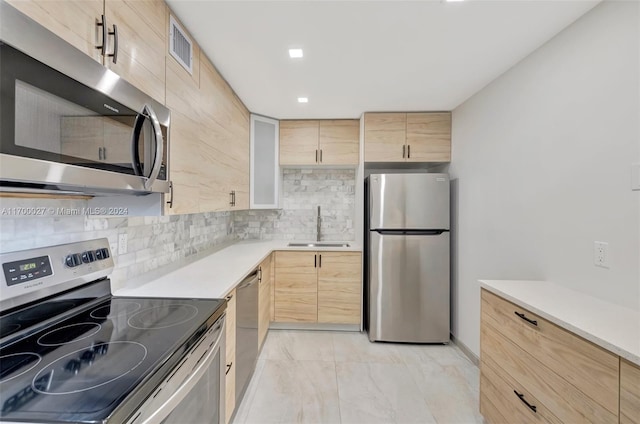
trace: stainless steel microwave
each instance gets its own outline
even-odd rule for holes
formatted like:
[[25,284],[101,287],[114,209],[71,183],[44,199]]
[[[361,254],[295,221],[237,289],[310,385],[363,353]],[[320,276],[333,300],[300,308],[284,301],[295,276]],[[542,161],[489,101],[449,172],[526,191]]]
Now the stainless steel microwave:
[[118,193],[141,194],[156,192],[168,192],[170,187],[168,159],[170,112],[167,108],[6,3],[0,0],[0,191],[59,190],[92,194]]

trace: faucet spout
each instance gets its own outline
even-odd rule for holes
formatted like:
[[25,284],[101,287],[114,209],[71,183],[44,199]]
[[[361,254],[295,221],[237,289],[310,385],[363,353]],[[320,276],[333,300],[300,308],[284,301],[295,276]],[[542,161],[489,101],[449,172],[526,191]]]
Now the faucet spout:
[[317,241],[320,241],[321,239],[321,208],[319,205],[317,208]]

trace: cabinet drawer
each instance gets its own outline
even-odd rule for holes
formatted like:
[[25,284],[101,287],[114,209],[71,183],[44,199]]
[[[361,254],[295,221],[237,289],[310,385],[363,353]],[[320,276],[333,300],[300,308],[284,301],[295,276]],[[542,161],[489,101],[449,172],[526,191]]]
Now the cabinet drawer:
[[547,367],[611,413],[618,415],[619,360],[617,356],[553,324],[546,320],[483,289],[482,294],[482,320],[501,332],[504,336]]
[[[495,363],[481,362],[480,389],[483,394],[480,405],[481,412],[491,424],[504,423],[545,423],[562,424],[541,402],[503,371]],[[500,416],[492,417],[495,413],[491,414],[492,407],[500,411]],[[525,404],[524,400],[534,407],[535,411]],[[519,398],[518,394],[523,396],[523,401]],[[489,416],[484,414],[488,408]]]
[[[539,361],[539,356],[530,351],[525,351],[484,320],[485,315],[483,310],[483,320],[481,328],[481,360],[485,362],[490,361],[498,365],[530,394],[537,399],[561,421],[567,423],[609,423],[614,424],[618,422],[617,407],[614,413],[608,410],[563,378]],[[614,395],[618,392],[616,387]]]
[[640,424],[640,368],[621,358],[620,369],[620,424]]

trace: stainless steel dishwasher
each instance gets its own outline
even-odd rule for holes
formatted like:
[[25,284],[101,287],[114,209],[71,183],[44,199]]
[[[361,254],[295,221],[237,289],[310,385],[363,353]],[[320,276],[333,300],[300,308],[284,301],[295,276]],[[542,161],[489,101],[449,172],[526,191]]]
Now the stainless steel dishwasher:
[[259,273],[257,268],[241,282],[236,291],[237,300],[236,319],[236,398],[239,403],[245,391],[256,364],[258,351],[258,321]]

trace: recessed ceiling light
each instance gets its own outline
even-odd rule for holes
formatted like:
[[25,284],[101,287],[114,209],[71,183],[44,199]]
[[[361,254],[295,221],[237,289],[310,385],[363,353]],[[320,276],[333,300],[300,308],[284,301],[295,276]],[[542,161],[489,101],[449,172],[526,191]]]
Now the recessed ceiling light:
[[294,49],[289,49],[289,56],[292,58],[302,58],[303,56],[303,50],[299,48],[292,48]]
[[461,2],[465,0],[463,0],[444,0],[447,2]]
[[297,99],[299,103],[308,103],[308,98],[306,97],[298,97],[298,99]]

